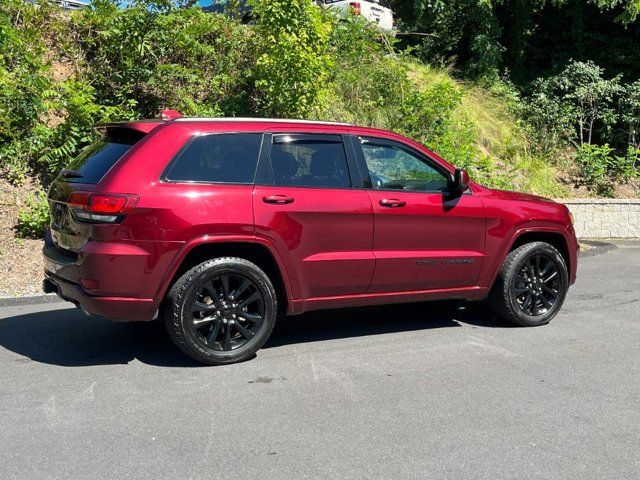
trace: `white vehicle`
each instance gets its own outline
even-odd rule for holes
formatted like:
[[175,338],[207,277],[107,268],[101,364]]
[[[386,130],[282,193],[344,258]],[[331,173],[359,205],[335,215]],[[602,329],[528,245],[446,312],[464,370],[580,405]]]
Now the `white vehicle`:
[[389,0],[361,0],[357,1],[341,0],[321,0],[317,3],[325,4],[328,8],[338,9],[350,14],[361,15],[366,19],[377,24],[382,30],[392,30],[394,27],[394,20],[393,13],[390,6]]
[[[345,14],[361,15],[366,19],[378,25],[381,29],[389,31],[394,28],[394,22],[393,13],[390,7],[389,0],[361,0],[357,1],[341,0],[313,0],[318,4],[325,7],[341,11]],[[203,8],[203,10],[213,12],[220,13],[224,12],[229,2],[228,0],[213,0],[212,5]],[[240,1],[240,10],[243,17],[243,21],[248,22],[251,17],[251,9],[246,3],[246,1]]]

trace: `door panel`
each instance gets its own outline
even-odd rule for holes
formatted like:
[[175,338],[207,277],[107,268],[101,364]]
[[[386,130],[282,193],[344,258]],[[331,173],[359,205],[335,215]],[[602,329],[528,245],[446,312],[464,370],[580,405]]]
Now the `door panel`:
[[369,293],[467,287],[475,285],[483,263],[486,221],[482,201],[470,192],[453,197],[449,193],[450,176],[443,166],[414,149],[397,141],[372,137],[353,137],[360,163],[373,207],[375,224],[373,249],[376,260],[375,273]]
[[[462,195],[456,199],[445,201],[441,193],[391,192],[369,191],[373,205],[375,218],[374,251],[376,266],[370,292],[404,291],[462,287],[475,285],[479,275],[483,260],[485,220],[482,202],[472,195]],[[383,206],[380,202],[390,198],[406,202],[405,206],[394,208]]]
[[254,213],[257,236],[265,238],[276,248],[286,267],[294,298],[309,298],[366,293],[372,279],[375,262],[371,248],[373,236],[373,210],[369,196],[363,189],[353,188],[346,157],[349,153],[345,151],[340,135],[328,135],[274,134],[267,147],[268,153],[261,158],[261,162],[268,162],[268,168],[261,167],[267,180],[254,187]]

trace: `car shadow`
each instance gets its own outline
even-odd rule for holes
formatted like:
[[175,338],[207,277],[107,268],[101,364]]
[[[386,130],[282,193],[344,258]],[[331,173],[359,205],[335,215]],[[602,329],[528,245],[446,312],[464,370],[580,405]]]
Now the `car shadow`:
[[[136,359],[146,364],[165,367],[196,367],[200,365],[181,353],[172,343],[161,322],[131,323],[118,323],[97,317],[89,316],[74,308],[68,308],[24,314],[0,319],[0,346],[36,362],[67,367],[126,364]],[[482,305],[457,302],[431,302],[390,306],[345,309],[307,313],[303,315],[279,319],[272,335],[264,348],[275,348],[287,345],[346,338],[439,328],[459,327],[462,323],[488,328],[502,328],[510,325],[497,319]],[[26,358],[18,358],[16,362],[24,362]]]

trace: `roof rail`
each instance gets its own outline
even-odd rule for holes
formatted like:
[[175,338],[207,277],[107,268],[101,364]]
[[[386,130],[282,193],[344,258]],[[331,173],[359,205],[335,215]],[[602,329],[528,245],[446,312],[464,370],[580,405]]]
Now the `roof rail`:
[[183,117],[179,118],[176,118],[171,121],[176,122],[262,122],[285,123],[293,123],[312,124],[327,125],[354,126],[354,124],[341,122],[319,121],[310,120],[292,119],[264,118],[238,117],[204,117],[200,118],[196,117]]

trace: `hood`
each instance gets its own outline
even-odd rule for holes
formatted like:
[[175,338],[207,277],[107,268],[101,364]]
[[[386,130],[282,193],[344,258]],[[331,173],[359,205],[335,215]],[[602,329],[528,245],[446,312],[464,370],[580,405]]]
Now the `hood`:
[[479,193],[489,195],[493,198],[503,200],[536,202],[557,203],[553,200],[548,198],[536,195],[512,191],[488,188],[483,186],[479,186]]

